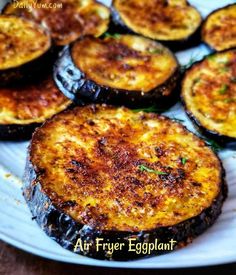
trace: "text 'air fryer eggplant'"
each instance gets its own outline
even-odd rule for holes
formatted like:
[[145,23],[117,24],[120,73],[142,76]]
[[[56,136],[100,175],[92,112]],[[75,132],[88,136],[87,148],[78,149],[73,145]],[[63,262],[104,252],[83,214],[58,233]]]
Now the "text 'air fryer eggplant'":
[[[78,38],[84,35],[88,35],[99,36],[107,31],[110,19],[110,12],[108,8],[99,2],[92,0],[38,0],[36,5],[34,0],[18,0],[18,6],[14,3],[7,4],[3,12],[6,14],[11,14],[28,18],[37,22],[47,28],[51,34],[53,41],[57,46],[61,46],[69,44]],[[32,4],[31,8],[23,8]]]
[[[226,196],[226,188],[224,180],[224,171],[220,161],[213,151],[200,139],[180,124],[158,114],[139,112],[134,112],[125,108],[118,108],[105,105],[89,105],[85,107],[78,107],[55,116],[46,122],[42,127],[37,129],[33,136],[29,151],[24,183],[24,195],[34,217],[45,232],[65,248],[86,256],[103,259],[127,260],[148,255],[129,250],[129,243],[131,238],[134,245],[143,245],[157,242],[168,243],[172,240],[175,242],[174,249],[187,244],[195,237],[212,225],[221,212],[222,204]],[[110,253],[107,247],[99,249],[95,248],[99,237],[103,244],[125,243],[121,249]],[[90,243],[89,249],[84,250],[76,246],[79,238],[82,243]],[[159,251],[153,250],[151,254],[159,254],[168,251]]]

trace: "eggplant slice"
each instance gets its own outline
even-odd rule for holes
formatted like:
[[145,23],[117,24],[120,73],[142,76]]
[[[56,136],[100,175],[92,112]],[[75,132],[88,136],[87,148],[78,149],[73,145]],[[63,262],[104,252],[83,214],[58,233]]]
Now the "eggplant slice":
[[[37,222],[46,233],[65,248],[86,256],[103,259],[126,260],[145,256],[145,252],[139,254],[128,250],[128,245],[130,238],[136,244],[154,243],[156,238],[160,242],[167,243],[172,239],[176,241],[175,248],[185,245],[214,223],[221,211],[222,204],[227,194],[227,190],[224,179],[224,170],[219,159],[211,149],[201,139],[190,132],[182,125],[165,117],[152,113],[137,112],[121,107],[113,107],[105,105],[88,105],[63,112],[50,119],[34,133],[29,150],[23,189],[25,198]],[[98,238],[103,239],[102,243],[124,243],[123,249],[109,253],[108,248],[95,248]],[[82,243],[86,242],[91,244],[88,250],[82,250],[80,246],[75,246],[79,238]],[[159,254],[167,251],[151,251]]]
[[67,108],[71,103],[58,89],[55,84],[51,75],[46,77],[40,78],[32,83],[23,84],[9,87],[0,87],[0,140],[19,140],[30,139],[35,128],[43,123],[47,119],[59,112]]
[[75,101],[79,100],[108,103],[119,105],[134,106],[144,106],[157,105],[163,108],[169,106],[175,102],[177,81],[179,78],[179,65],[174,55],[166,48],[162,45],[152,40],[138,36],[130,35],[118,35],[114,36],[108,36],[103,39],[90,37],[86,37],[75,42],[72,46],[65,48],[55,66],[54,73],[55,80],[60,90],[71,99]]
[[202,40],[211,48],[217,51],[220,51],[236,47],[236,4],[232,4],[212,12],[206,19],[203,25],[202,30]]
[[186,71],[182,86],[182,99],[186,108],[186,112],[202,132],[210,137],[214,138],[219,142],[224,145],[234,148],[236,144],[236,50],[228,50],[223,52],[218,53],[208,56],[203,60],[193,65],[190,69]]
[[[3,12],[5,14],[12,14],[25,17],[40,23],[44,26],[47,27],[50,32],[54,42],[58,46],[63,46],[69,44],[78,38],[85,35],[92,35],[97,37],[104,33],[108,29],[110,18],[110,10],[102,4],[92,0],[38,0],[36,6],[32,5],[32,9],[22,8],[26,5],[30,5],[30,1],[20,0],[18,6],[14,3],[7,4]],[[32,4],[36,1],[31,1]],[[19,7],[21,3],[22,7]]]
[[184,0],[177,1],[175,0],[164,1],[164,0],[159,1],[149,0],[144,1],[142,0],[113,0],[112,7],[112,18],[114,30],[133,32],[152,39],[160,41],[177,50],[182,47],[187,47],[200,42],[200,37],[199,32],[202,20],[200,13],[195,8],[191,6]]
[[17,17],[0,15],[0,85],[3,86],[13,81],[20,80],[27,77],[27,78],[44,68],[49,61],[52,53],[51,50],[51,39],[47,31],[33,22]]

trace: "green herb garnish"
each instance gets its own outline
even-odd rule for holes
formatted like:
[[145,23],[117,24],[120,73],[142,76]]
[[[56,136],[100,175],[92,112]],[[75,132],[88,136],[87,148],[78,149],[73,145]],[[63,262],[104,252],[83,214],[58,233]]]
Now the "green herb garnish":
[[220,72],[227,72],[231,69],[228,67],[222,67],[221,69],[220,67]]
[[111,34],[107,32],[104,34],[105,39],[106,38],[109,38],[120,39],[121,35],[117,33]]
[[215,141],[202,136],[199,137],[203,139],[204,139],[207,145],[211,147],[213,151],[218,152],[223,149],[222,146],[221,146]]
[[228,89],[228,85],[225,84],[224,83],[218,91],[219,94],[224,95],[227,91]]
[[155,106],[150,106],[152,107],[144,108],[137,109],[133,109],[131,110],[135,113],[141,112],[152,113],[159,113],[164,110],[159,109]]
[[215,55],[215,54],[211,55],[208,55],[206,58],[206,59],[212,61],[210,60],[214,60],[216,56]]
[[185,120],[173,117],[170,119],[173,120],[177,122],[185,122]]
[[164,172],[151,169],[148,167],[144,165],[139,165],[138,168],[140,171],[145,171],[151,173],[153,173],[159,175],[166,175],[169,173]]
[[183,72],[189,68],[198,60],[198,56],[191,56],[188,62],[189,63],[184,64],[186,65],[181,65],[181,72]]
[[199,77],[198,77],[193,80],[193,84],[198,84],[196,83],[200,82],[201,78]]
[[184,166],[186,164],[187,160],[187,158],[181,158],[181,162]]
[[148,52],[152,54],[162,54],[163,52],[163,50],[159,49],[149,49]]
[[228,98],[223,100],[225,103],[231,103],[235,102],[235,99],[231,98]]

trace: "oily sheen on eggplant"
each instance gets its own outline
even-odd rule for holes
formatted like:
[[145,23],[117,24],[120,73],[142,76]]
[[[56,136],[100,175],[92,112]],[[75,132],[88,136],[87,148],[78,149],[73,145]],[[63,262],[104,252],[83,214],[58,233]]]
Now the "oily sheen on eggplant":
[[179,65],[174,55],[164,46],[152,40],[134,35],[121,35],[111,36],[109,35],[102,39],[90,37],[86,37],[77,41],[69,47],[65,48],[55,65],[54,72],[54,78],[60,90],[71,99],[75,101],[90,101],[102,103],[110,103],[118,105],[125,105],[131,107],[156,105],[161,108],[165,108],[174,103],[177,95],[177,82],[179,78]]
[[51,39],[47,31],[43,28],[35,23],[22,18],[12,16],[0,15],[0,85],[2,86],[14,81],[24,78],[28,78],[35,73],[36,74],[40,69],[44,68],[50,59],[51,53]]
[[39,126],[47,119],[53,115],[67,108],[72,102],[61,93],[56,86],[51,75],[40,77],[38,79],[24,84],[19,84],[12,86],[4,87],[0,87],[0,140],[19,140],[30,139],[35,128]]
[[175,50],[192,46],[199,43],[200,39],[200,28],[202,21],[201,15],[194,6],[189,5],[187,1],[183,0],[178,1],[174,0],[166,1],[158,1],[148,0],[144,1],[140,0],[113,0],[112,5],[112,19],[111,30],[122,32],[129,32],[138,34],[161,42]]
[[232,4],[214,11],[207,17],[203,25],[202,30],[202,40],[211,48],[216,51],[220,51],[236,47],[236,4]]
[[186,71],[182,86],[182,92],[181,94],[187,113],[192,120],[204,134],[216,140],[220,143],[231,148],[236,148],[236,49],[220,52],[206,57],[202,61],[198,62]]
[[[43,230],[63,247],[80,254],[95,258],[114,260],[128,260],[148,255],[144,253],[137,253],[129,250],[128,245],[130,238],[136,244],[150,244],[156,241],[166,243],[172,239],[176,242],[174,248],[182,247],[213,224],[220,213],[222,205],[227,193],[224,177],[224,170],[219,159],[211,149],[201,139],[190,132],[182,125],[165,117],[153,113],[135,112],[126,108],[103,105],[88,105],[63,112],[50,119],[34,133],[29,149],[23,188],[25,198],[31,210],[33,216]],[[108,248],[96,249],[95,245],[99,237],[102,243],[124,243],[122,249],[109,253]],[[89,249],[85,250],[75,246],[79,238],[82,243],[90,243]],[[153,250],[152,254],[159,254],[168,251],[159,251]]]
[[[96,37],[104,33],[108,28],[110,17],[110,10],[105,6],[97,1],[91,0],[38,0],[36,6],[34,0],[18,0],[18,5],[15,3],[10,3],[5,6],[3,13],[6,14],[11,14],[28,18],[28,19],[33,20],[47,28],[51,34],[54,44],[58,46],[63,46],[69,44],[78,38],[85,35],[92,35]],[[31,3],[31,9],[27,8]]]

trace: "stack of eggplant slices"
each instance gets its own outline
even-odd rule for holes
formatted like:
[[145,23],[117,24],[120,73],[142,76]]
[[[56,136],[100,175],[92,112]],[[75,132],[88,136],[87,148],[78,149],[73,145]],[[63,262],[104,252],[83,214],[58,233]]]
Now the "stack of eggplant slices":
[[[185,246],[214,223],[221,212],[222,205],[227,195],[224,167],[212,147],[200,137],[209,137],[222,146],[236,148],[236,49],[236,4],[224,7],[211,13],[204,21],[197,9],[183,0],[114,0],[111,9],[94,0],[39,0],[37,6],[23,7],[31,1],[18,1],[21,5],[7,4],[3,10],[0,19],[0,140],[22,140],[31,139],[25,172],[23,192],[33,216],[44,231],[63,247],[76,253],[99,259],[116,260],[129,260],[153,254],[158,255]],[[173,52],[197,45],[203,42],[212,49],[212,53],[183,72]],[[181,123],[159,114],[174,105],[180,98],[186,112],[201,134],[196,135],[189,131]],[[138,245],[142,247],[149,246],[149,254],[145,249],[137,251],[133,248]],[[109,249],[117,244],[121,244],[118,249]],[[53,9],[50,5],[39,5],[54,3]],[[57,7],[59,1],[63,6]]]

